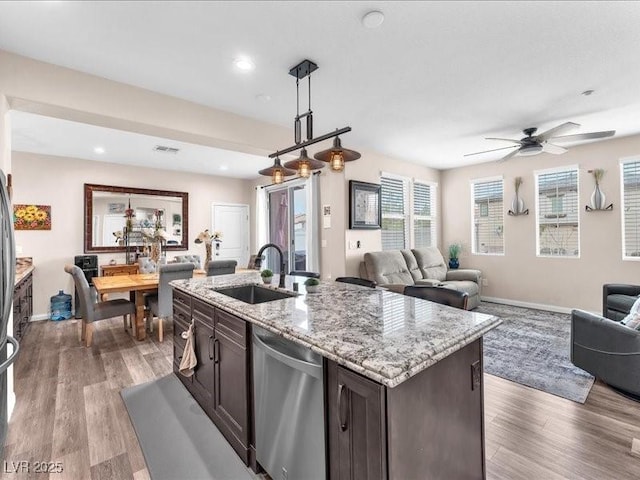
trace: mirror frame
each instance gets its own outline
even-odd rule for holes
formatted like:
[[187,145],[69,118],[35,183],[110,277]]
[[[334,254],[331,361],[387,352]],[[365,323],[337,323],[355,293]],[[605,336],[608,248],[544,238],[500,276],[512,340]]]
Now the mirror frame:
[[164,245],[162,250],[188,250],[188,193],[184,192],[167,191],[139,188],[112,186],[92,184],[84,184],[84,211],[85,215],[84,232],[84,247],[85,253],[96,253],[125,252],[127,247],[121,246],[92,246],[93,230],[93,192],[104,192],[128,194],[138,194],[171,197],[177,197],[182,199],[182,243],[178,245]]

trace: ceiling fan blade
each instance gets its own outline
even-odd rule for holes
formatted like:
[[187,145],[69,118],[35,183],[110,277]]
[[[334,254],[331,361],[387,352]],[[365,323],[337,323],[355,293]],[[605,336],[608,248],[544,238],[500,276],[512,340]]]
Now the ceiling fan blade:
[[495,149],[484,151],[467,154],[463,155],[466,156],[464,157],[469,156],[481,154],[497,151],[506,149],[510,149],[515,147],[515,145],[513,146],[503,147]]
[[521,141],[519,140],[510,139],[500,138],[484,138],[487,140],[494,140],[505,141],[514,143],[519,144],[521,144]]
[[505,161],[510,158],[515,156],[519,151],[520,150],[519,148],[511,152],[505,156],[498,160],[498,162],[502,162]]
[[567,152],[568,151],[566,148],[545,142],[542,145],[542,151],[547,153],[556,154],[563,154]]
[[575,141],[596,139],[610,137],[615,134],[615,130],[610,131],[595,132],[587,133],[570,135],[555,137],[553,139],[554,142],[559,141]]
[[543,142],[555,136],[572,130],[581,126],[573,122],[567,122],[544,132],[534,137],[540,142]]

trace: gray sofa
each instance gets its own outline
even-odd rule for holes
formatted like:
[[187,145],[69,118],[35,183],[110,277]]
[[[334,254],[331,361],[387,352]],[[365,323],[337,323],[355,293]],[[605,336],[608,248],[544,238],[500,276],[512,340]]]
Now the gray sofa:
[[640,285],[616,284],[605,284],[603,287],[603,316],[612,320],[620,321],[629,314],[629,312],[634,303],[640,296]]
[[469,269],[448,270],[443,256],[435,246],[409,250],[393,250],[365,253],[364,260],[360,265],[360,277],[374,281],[379,285],[401,294],[407,285],[416,285],[439,286],[449,288],[468,293],[468,309],[475,309],[480,303],[481,271]]
[[573,310],[571,318],[571,362],[576,366],[590,373],[611,386],[640,401],[640,331],[628,327],[616,321],[589,313],[581,310]]

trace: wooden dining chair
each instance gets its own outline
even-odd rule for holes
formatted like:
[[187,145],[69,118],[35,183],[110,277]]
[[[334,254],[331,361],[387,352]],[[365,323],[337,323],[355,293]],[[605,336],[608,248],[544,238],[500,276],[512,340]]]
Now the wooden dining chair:
[[192,263],[175,263],[159,265],[159,276],[158,291],[157,295],[148,295],[145,300],[148,306],[147,317],[147,325],[150,331],[153,332],[153,317],[158,317],[158,334],[159,342],[163,342],[163,320],[172,317],[173,309],[173,290],[169,283],[174,280],[192,278],[195,265]]
[[98,302],[92,294],[91,289],[85,276],[83,271],[77,266],[73,265],[66,265],[64,268],[65,272],[71,275],[73,279],[78,293],[82,314],[81,341],[84,341],[86,347],[90,347],[92,342],[93,328],[93,322],[100,320],[107,319],[122,315],[124,323],[125,331],[127,328],[127,316],[130,320],[136,311],[135,303],[125,299],[118,299],[102,301]]

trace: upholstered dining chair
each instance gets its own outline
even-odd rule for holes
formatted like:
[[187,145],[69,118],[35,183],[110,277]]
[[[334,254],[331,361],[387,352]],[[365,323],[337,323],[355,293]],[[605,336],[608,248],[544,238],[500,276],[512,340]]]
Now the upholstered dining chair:
[[199,255],[180,255],[174,257],[175,262],[180,263],[194,263],[196,269],[200,269],[201,267],[201,259]]
[[145,300],[148,306],[146,319],[148,328],[153,332],[152,323],[154,316],[158,318],[158,338],[161,343],[163,340],[163,320],[171,318],[173,311],[173,291],[169,283],[174,280],[192,278],[195,265],[189,262],[187,263],[177,263],[162,265],[159,266],[159,276],[158,295],[148,295]]
[[155,261],[148,257],[142,257],[138,259],[138,269],[140,274],[146,274],[157,273],[158,265]]
[[130,320],[135,313],[136,309],[134,302],[123,299],[116,299],[99,302],[93,296],[89,285],[83,271],[78,267],[74,265],[65,265],[64,270],[72,276],[80,299],[80,306],[82,310],[82,319],[81,338],[85,343],[85,347],[90,347],[92,342],[93,328],[93,322],[100,320],[107,319],[122,315],[124,324],[125,331],[127,328],[127,316]]
[[376,282],[374,281],[357,277],[339,277],[335,279],[336,282],[353,284],[367,287],[372,288],[376,288]]
[[437,303],[461,309],[467,310],[469,293],[443,287],[419,286],[407,286],[404,290],[404,295],[406,295],[431,301]]
[[207,263],[206,268],[206,276],[214,276],[228,274],[234,274],[237,264],[237,260],[215,260]]

